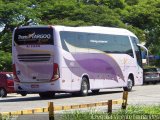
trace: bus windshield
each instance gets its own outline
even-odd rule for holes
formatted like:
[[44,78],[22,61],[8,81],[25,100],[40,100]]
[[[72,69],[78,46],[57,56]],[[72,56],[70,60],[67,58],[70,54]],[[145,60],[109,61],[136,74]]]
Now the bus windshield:
[[36,44],[42,45],[46,44],[50,44],[53,45],[53,30],[54,29],[50,28],[45,27],[47,28],[41,27],[43,28],[17,28],[15,31],[14,40],[16,44],[21,45]]

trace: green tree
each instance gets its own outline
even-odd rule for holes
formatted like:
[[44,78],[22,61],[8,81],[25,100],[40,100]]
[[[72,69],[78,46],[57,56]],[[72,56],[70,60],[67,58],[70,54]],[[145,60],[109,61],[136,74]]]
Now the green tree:
[[0,3],[0,26],[4,27],[2,32],[0,32],[0,42],[2,42],[0,46],[1,53],[0,60],[1,58],[0,66],[4,66],[2,67],[0,67],[0,70],[7,69],[7,70],[11,70],[11,47],[12,33],[15,27],[23,25],[26,25],[30,23],[28,22],[35,23],[40,19],[38,19],[36,18],[37,14],[33,5],[35,4],[31,3],[35,1],[20,0],[12,1],[14,0],[9,0],[3,1],[1,0]]
[[12,66],[11,57],[11,53],[2,51],[0,51],[0,71],[12,71],[12,69],[11,64]]
[[[0,34],[0,39],[2,42],[3,49],[2,47],[2,49],[6,52],[11,52],[11,35],[15,27],[23,25],[25,25],[29,24],[29,22],[35,23],[39,21],[40,20],[36,18],[37,15],[33,6],[34,4],[32,2],[23,0],[15,0],[17,1],[12,2],[14,1],[0,2],[3,4],[0,4],[0,25],[5,27],[4,28],[3,30]],[[5,45],[7,46],[4,46]]]
[[140,0],[125,0],[125,1],[127,4],[132,6],[133,5],[137,5],[138,4]]
[[49,24],[54,25],[64,25],[75,26],[96,25],[101,26],[122,27],[130,30],[137,35],[140,41],[146,41],[146,45],[149,49],[152,54],[160,54],[160,36],[159,38],[160,32],[160,0],[48,0],[50,1],[42,0],[0,0],[0,24],[3,28],[3,30],[0,34],[0,42],[3,42],[0,46],[0,61],[1,59],[0,66],[0,70],[6,69],[11,71],[11,42],[13,29],[18,26],[29,25],[34,25],[38,24],[47,25]]
[[[158,47],[159,45],[160,46],[159,42],[160,40],[159,36],[160,26],[159,28],[160,22],[160,8],[159,10],[160,5],[160,1],[158,0],[142,0],[144,1],[139,1],[139,4],[131,6],[127,6],[125,10],[121,11],[121,15],[123,16],[123,22],[140,29],[144,31],[145,39],[146,43],[146,47],[148,47],[152,55],[153,54],[158,54],[159,52],[157,51],[160,47]],[[156,48],[153,46],[158,46]]]

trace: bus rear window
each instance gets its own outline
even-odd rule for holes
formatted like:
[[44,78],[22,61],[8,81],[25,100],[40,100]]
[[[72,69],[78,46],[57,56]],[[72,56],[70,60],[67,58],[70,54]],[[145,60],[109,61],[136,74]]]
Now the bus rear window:
[[52,44],[53,46],[53,40],[54,42],[53,37],[54,39],[53,34],[53,29],[51,28],[46,28],[42,27],[44,28],[19,28],[15,30],[14,40],[16,44],[21,45],[36,44],[42,45],[45,44]]

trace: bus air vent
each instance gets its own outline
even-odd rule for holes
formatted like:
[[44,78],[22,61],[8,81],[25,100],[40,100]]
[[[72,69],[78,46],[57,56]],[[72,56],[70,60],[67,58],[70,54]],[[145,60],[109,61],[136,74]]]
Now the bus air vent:
[[22,62],[40,62],[49,61],[51,57],[51,55],[49,54],[19,54],[18,56],[18,60]]

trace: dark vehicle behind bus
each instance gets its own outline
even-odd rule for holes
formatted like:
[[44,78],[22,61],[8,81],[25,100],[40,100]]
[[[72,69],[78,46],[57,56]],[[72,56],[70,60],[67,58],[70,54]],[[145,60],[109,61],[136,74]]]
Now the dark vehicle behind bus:
[[144,83],[150,83],[157,84],[155,83],[160,82],[160,75],[159,68],[153,67],[149,68],[145,68],[144,71]]

